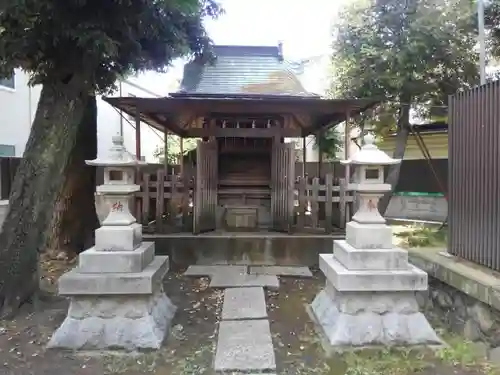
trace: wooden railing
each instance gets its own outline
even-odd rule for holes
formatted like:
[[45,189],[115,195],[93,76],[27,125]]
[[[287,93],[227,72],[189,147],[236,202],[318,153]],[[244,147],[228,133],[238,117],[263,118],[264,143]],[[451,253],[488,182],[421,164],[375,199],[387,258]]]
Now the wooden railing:
[[[176,231],[191,231],[194,200],[195,180],[189,176],[182,177],[176,174],[165,175],[164,169],[159,169],[154,173],[143,173],[140,181],[141,191],[136,194],[136,218],[144,225],[146,230],[162,233]],[[343,179],[334,178],[332,174],[327,174],[323,180],[317,177],[309,178],[296,177],[294,193],[294,215],[293,230],[297,232],[310,232],[329,233],[333,232],[335,227],[344,228],[351,215],[355,198]]]
[[333,174],[326,174],[324,180],[317,177],[309,178],[298,177],[295,186],[295,212],[296,220],[295,227],[297,231],[306,231],[309,229],[315,231],[324,231],[328,233],[332,232],[334,226],[341,228],[345,228],[346,221],[350,220],[355,200],[353,193],[349,189],[348,185],[344,179],[334,179]]
[[165,175],[164,169],[158,169],[156,173],[143,173],[140,182],[141,190],[136,194],[137,204],[137,219],[146,227],[156,232],[181,231],[190,231],[192,228],[192,212],[193,202],[194,180],[187,176],[182,177],[176,174]]

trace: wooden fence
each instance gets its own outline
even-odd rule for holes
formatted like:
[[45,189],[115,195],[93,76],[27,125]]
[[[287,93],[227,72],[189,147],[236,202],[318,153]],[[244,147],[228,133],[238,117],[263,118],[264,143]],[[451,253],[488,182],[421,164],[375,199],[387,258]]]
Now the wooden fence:
[[334,178],[332,174],[326,174],[324,180],[317,177],[311,178],[297,177],[295,193],[296,200],[295,209],[297,219],[295,225],[296,231],[306,231],[310,230],[331,233],[335,227],[344,229],[346,221],[350,220],[355,198],[344,179]]
[[142,222],[146,229],[152,230],[159,233],[171,231],[188,231],[192,230],[192,211],[193,203],[194,179],[189,176],[182,177],[173,173],[166,176],[164,169],[158,169],[156,173],[143,173],[140,182],[141,190],[136,195],[137,202],[136,207],[136,215],[138,222]]
[[[145,230],[161,233],[184,231],[191,231],[193,210],[195,181],[193,177],[189,176],[182,178],[174,173],[166,175],[164,169],[159,169],[154,173],[143,173],[140,184],[142,190],[136,194],[136,218],[145,226]],[[314,177],[305,179],[300,176],[296,178],[294,196],[294,215],[292,227],[295,232],[310,232],[331,233],[335,228],[345,228],[346,221],[350,220],[354,198],[344,179],[334,178],[332,174],[326,174],[325,178]]]

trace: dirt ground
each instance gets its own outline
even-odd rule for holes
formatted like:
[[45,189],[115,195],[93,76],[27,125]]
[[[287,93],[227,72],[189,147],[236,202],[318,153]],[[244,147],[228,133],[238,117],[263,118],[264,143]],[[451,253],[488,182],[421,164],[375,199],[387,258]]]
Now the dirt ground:
[[[208,288],[208,278],[186,278],[181,276],[181,272],[170,272],[165,279],[166,292],[179,309],[174,319],[172,333],[160,352],[131,355],[115,354],[102,355],[80,354],[45,349],[45,344],[65,315],[68,301],[54,296],[45,298],[39,303],[35,312],[33,306],[27,304],[15,320],[0,322],[0,375],[119,375],[153,374],[158,375],[215,375],[212,367],[217,336],[218,319],[222,307],[223,291]],[[459,338],[447,349],[433,352],[418,350],[383,350],[328,356],[323,349],[318,335],[305,307],[314,297],[323,285],[323,277],[317,270],[313,279],[282,278],[279,292],[266,291],[267,300],[278,370],[277,374],[296,375],[316,374],[331,375],[462,375],[497,374],[474,350],[473,346]],[[45,280],[46,289],[52,292],[55,278]],[[61,267],[53,266],[52,274],[60,274]]]

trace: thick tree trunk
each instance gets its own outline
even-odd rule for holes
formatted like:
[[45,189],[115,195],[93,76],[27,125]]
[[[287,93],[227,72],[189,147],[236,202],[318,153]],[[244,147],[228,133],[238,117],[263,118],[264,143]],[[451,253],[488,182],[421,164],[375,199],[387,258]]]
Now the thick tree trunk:
[[56,255],[63,251],[70,257],[79,253],[93,244],[94,238],[94,231],[99,225],[95,207],[95,186],[96,168],[86,165],[85,160],[95,159],[97,155],[97,106],[95,96],[91,96],[87,103],[84,114],[78,128],[77,138],[64,174],[64,183],[62,184],[49,231],[49,237],[47,243],[47,250]]
[[[398,121],[395,151],[394,149],[393,158],[403,160],[410,131],[410,106],[406,100],[403,103]],[[386,183],[391,185],[391,191],[387,192],[380,200],[378,206],[380,214],[384,216],[389,204],[394,191],[399,180],[399,178],[401,163],[390,166],[386,181]]]
[[38,253],[46,246],[46,235],[53,216],[55,204],[64,181],[64,175],[70,160],[70,156],[76,141],[79,127],[89,96],[88,87],[80,77],[74,76],[67,81],[43,86],[31,131],[22,160],[17,170],[9,200],[9,209],[0,234],[0,316],[7,317],[16,313],[20,305],[32,296],[38,286],[37,269]]

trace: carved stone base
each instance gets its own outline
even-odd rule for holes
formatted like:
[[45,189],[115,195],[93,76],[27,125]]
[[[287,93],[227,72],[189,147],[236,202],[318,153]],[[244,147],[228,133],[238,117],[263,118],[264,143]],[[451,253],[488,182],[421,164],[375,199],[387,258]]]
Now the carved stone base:
[[413,293],[403,292],[340,292],[333,290],[328,286],[318,294],[311,305],[312,312],[327,338],[330,345],[335,347],[385,345],[399,346],[410,345],[436,345],[442,343],[424,315],[418,311],[418,307]]
[[48,348],[59,348],[77,350],[126,350],[130,351],[142,349],[159,349],[169,330],[176,308],[160,287],[154,294],[148,295],[102,296],[82,296],[72,297],[67,317],[54,334],[48,344]]

